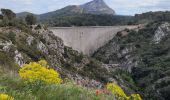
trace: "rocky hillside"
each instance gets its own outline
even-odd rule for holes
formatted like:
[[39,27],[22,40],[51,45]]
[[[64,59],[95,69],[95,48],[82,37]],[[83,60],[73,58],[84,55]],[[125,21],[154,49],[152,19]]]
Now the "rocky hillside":
[[[60,72],[62,78],[68,78],[83,86],[91,88],[102,88],[106,83],[111,82],[116,82],[122,86],[124,90],[128,93],[134,93],[134,90],[138,89],[136,88],[135,87],[133,81],[128,73],[122,71],[118,68],[113,67],[102,63],[92,58],[86,56],[73,50],[69,47],[64,46],[63,42],[60,38],[53,35],[53,33],[46,29],[42,28],[43,26],[40,27],[40,25],[36,26],[31,26],[31,28],[27,27],[28,26],[22,27],[21,26],[24,26],[24,24],[20,25],[18,25],[21,27],[16,26],[17,25],[11,26],[0,27],[0,48],[1,46],[0,53],[0,66],[3,66],[11,70],[18,70],[22,65],[31,61],[40,61],[38,60],[43,59],[47,60],[50,65],[51,66],[55,69]],[[127,80],[123,80],[126,78],[122,76],[127,76],[125,77],[129,79]],[[116,72],[121,72],[119,73]]]
[[169,100],[170,91],[170,82],[169,77],[170,79],[169,69],[170,71],[169,62],[170,47],[169,43],[170,37],[169,39],[170,33],[170,24],[167,22],[154,22],[145,26],[144,28],[136,30],[126,30],[118,33],[116,37],[115,37],[107,44],[98,50],[93,56],[94,57],[99,60],[105,63],[106,64],[116,65],[121,67],[121,68],[130,72],[132,76],[132,78],[135,82],[137,87],[139,87],[141,92],[145,98],[147,100]]
[[[63,40],[56,36],[43,25],[34,25],[26,24],[27,20],[23,21],[22,19],[16,17],[15,13],[8,9],[2,9],[2,14],[0,20],[0,84],[0,100],[8,97],[12,100],[14,98],[18,100],[43,100],[48,98],[50,100],[58,100],[61,96],[65,100],[80,100],[80,98],[87,100],[101,100],[101,98],[108,100],[115,98],[135,98],[139,98],[141,100],[140,94],[134,94],[138,89],[135,85],[129,73],[120,69],[119,67],[103,63],[95,59],[86,56],[76,51],[69,47],[64,46]],[[29,21],[34,20],[30,17]]]

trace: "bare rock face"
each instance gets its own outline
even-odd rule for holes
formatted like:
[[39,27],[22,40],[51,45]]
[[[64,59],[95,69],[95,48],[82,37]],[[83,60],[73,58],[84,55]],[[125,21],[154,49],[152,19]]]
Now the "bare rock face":
[[46,54],[48,54],[48,50],[46,46],[40,41],[37,45],[37,49]]
[[14,57],[16,64],[18,64],[19,66],[23,66],[21,65],[25,64],[24,58],[23,57],[21,53],[17,50],[13,53],[15,53],[15,57]]
[[28,46],[32,45],[34,38],[33,36],[28,36],[27,40],[26,40],[28,45],[30,45]]
[[[21,30],[14,27],[3,27],[5,28],[0,28],[1,35],[5,37],[6,38],[0,38],[0,47],[1,45],[0,51],[4,54],[2,55],[7,55],[12,61],[10,62],[16,63],[12,65],[18,64],[16,65],[21,66],[27,62],[29,62],[33,60],[38,60],[42,58],[46,57],[47,60],[49,60],[50,64],[54,66],[57,65],[61,65],[61,59],[63,59],[64,47],[63,41],[59,38],[55,36],[49,31],[42,28],[42,29],[35,30],[33,26],[32,33],[30,34],[26,33]],[[15,37],[11,37],[11,33],[13,36]]]
[[115,15],[115,11],[109,7],[108,6],[103,0],[94,0],[92,1],[87,3],[83,5],[81,5],[81,9],[82,8],[84,13],[97,14],[106,14]]
[[5,41],[1,40],[0,42],[0,46],[2,47],[0,50],[2,52],[4,52],[8,54],[13,57],[13,59],[15,63],[16,64],[20,66],[22,66],[25,62],[25,61],[22,54],[17,50],[14,44],[10,41]]
[[154,39],[152,40],[156,43],[154,44],[159,44],[157,43],[161,42],[161,40],[165,37],[170,34],[170,24],[166,22],[162,24],[161,24],[155,32]]
[[135,49],[133,45],[127,45],[127,47],[122,47],[118,40],[117,41],[117,37],[114,37],[111,41],[101,48],[95,53],[94,53],[93,57],[98,58],[96,59],[100,60],[105,63],[107,69],[112,70],[112,69],[114,70],[118,67],[115,67],[115,65],[119,67],[118,68],[124,69],[130,72],[131,72],[132,67],[135,67],[137,63],[138,62],[134,62],[134,59],[136,59],[132,54],[131,56],[131,51],[132,53]]

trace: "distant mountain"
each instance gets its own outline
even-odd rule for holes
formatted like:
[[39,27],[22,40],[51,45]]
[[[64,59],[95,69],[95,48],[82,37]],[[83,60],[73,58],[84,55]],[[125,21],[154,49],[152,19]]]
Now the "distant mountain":
[[36,16],[38,15],[28,12],[23,12],[15,14],[18,16],[16,17],[25,17],[30,14],[32,14]]
[[[58,10],[42,14],[38,15],[36,15],[37,18],[40,23],[44,23],[51,26],[110,26],[115,25],[126,24],[130,21],[132,17],[130,16],[117,16],[115,15],[115,11],[108,6],[103,0],[93,0],[93,1],[80,5],[73,5],[67,6]],[[28,14],[32,14],[27,12],[23,12],[18,14],[17,15],[17,16],[24,17]]]
[[40,15],[40,18],[45,19],[48,17],[49,19],[49,17],[53,18],[52,17],[54,18],[56,16],[75,14],[90,14],[99,15],[104,14],[111,15],[115,15],[115,11],[107,6],[105,2],[102,0],[93,0],[93,1],[86,3],[82,5],[73,5],[67,6],[61,9],[51,12],[50,12],[43,14]]
[[98,14],[106,14],[115,15],[115,11],[108,6],[103,0],[94,0],[92,1],[87,3],[80,6],[83,10],[83,13]]
[[42,14],[41,14],[38,16],[42,19],[41,20],[53,18],[60,16],[68,15],[73,14],[81,14],[82,12],[82,8],[81,10],[80,6],[72,5],[65,7],[61,9],[55,11]]

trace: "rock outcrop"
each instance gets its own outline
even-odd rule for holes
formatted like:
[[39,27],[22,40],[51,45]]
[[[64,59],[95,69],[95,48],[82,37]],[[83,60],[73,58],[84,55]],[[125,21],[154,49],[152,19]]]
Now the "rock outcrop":
[[87,3],[80,6],[83,10],[83,13],[96,14],[106,14],[115,15],[115,11],[109,7],[108,6],[103,0],[94,0],[92,1]]
[[154,39],[153,40],[155,43],[156,44],[160,43],[163,38],[170,34],[170,24],[166,22],[166,23],[161,24],[157,29],[155,32]]
[[[136,59],[138,58],[130,54],[135,50],[135,46],[131,44],[123,45],[121,43],[120,37],[119,35],[124,33],[128,34],[130,32],[124,31],[121,32],[118,32],[118,34],[104,46],[98,49],[93,55],[93,57],[94,57],[99,60],[105,63],[105,64],[114,65],[118,65],[119,67],[128,71],[131,72],[132,67],[136,67],[137,65],[137,63],[135,59]],[[121,35],[121,37],[124,37],[124,35]]]

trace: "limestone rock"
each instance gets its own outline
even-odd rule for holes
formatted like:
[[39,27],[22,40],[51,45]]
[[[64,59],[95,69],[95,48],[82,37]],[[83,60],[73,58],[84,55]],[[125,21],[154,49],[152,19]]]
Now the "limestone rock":
[[19,66],[23,66],[21,65],[25,64],[24,59],[21,53],[17,50],[15,52],[15,57],[14,57],[16,64],[18,64]]
[[155,43],[155,44],[159,44],[157,43],[161,42],[161,40],[165,37],[170,34],[170,24],[166,22],[162,24],[157,28],[157,31],[156,29],[155,34],[153,40]]

